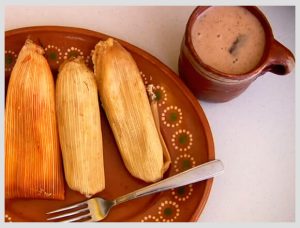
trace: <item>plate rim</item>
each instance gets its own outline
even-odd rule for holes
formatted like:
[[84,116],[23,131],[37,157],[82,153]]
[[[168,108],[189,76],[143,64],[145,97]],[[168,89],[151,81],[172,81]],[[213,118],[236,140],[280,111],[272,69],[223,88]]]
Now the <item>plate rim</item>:
[[[47,25],[41,25],[39,26],[34,26],[22,27],[5,31],[5,40],[9,37],[25,33],[35,32],[43,30],[49,32],[62,32],[89,36],[94,37],[101,39],[104,37],[111,37],[117,40],[129,51],[135,53],[140,56],[144,58],[148,61],[157,66],[180,88],[182,92],[187,98],[190,101],[193,108],[200,120],[202,124],[204,131],[204,135],[206,136],[206,140],[208,151],[208,160],[210,161],[215,159],[215,153],[214,142],[210,126],[207,118],[203,109],[201,105],[197,99],[186,86],[182,80],[178,76],[174,71],[162,62],[159,59],[148,52],[126,41],[110,35],[88,29],[69,26]],[[196,209],[190,218],[189,222],[196,222],[199,218],[202,213],[207,202],[209,197],[213,182],[214,177],[205,181],[206,182],[202,199],[200,201]],[[4,51],[5,49],[5,43],[4,45]]]

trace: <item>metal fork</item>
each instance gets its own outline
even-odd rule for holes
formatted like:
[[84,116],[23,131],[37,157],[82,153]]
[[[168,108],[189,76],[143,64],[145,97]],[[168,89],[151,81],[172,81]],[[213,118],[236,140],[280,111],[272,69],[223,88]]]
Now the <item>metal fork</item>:
[[223,163],[219,160],[213,160],[190,169],[150,185],[138,190],[120,197],[114,200],[106,200],[102,198],[97,197],[89,199],[83,202],[78,203],[70,206],[46,213],[48,215],[54,216],[52,215],[59,213],[64,213],[47,219],[49,221],[59,221],[63,219],[61,222],[70,222],[83,221],[88,222],[92,221],[94,222],[102,220],[106,217],[109,212],[111,208],[121,203],[151,194],[161,192],[170,189],[178,187],[208,179],[216,176],[222,174],[224,170]]

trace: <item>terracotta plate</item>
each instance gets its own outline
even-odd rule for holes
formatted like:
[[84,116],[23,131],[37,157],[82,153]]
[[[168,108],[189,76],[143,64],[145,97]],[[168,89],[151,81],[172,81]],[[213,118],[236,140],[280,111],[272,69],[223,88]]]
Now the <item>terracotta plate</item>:
[[[164,176],[167,177],[200,164],[215,159],[212,135],[208,122],[203,111],[198,102],[179,79],[176,74],[154,57],[142,50],[123,41],[119,41],[125,48],[130,51],[137,63],[145,85],[151,83],[155,85],[158,99],[160,118],[162,126],[162,132],[171,154],[172,163],[170,168]],[[26,38],[30,36],[44,47],[46,56],[56,79],[57,69],[61,62],[70,56],[82,55],[87,63],[92,68],[91,51],[99,40],[106,39],[107,35],[83,29],[52,26],[23,28],[5,32],[5,66],[6,88],[9,80],[9,76],[18,54]],[[208,198],[212,183],[212,179],[209,180],[145,197],[128,202],[115,207],[104,221],[157,221],[161,222],[168,221],[196,221],[203,209]],[[112,133],[103,110],[101,116],[104,146],[104,155],[106,182],[106,189],[99,195],[108,199],[112,199],[147,185],[145,183],[132,177],[123,164]],[[65,201],[37,200],[5,200],[5,221],[45,221],[47,212],[85,199],[82,195],[67,188]]]

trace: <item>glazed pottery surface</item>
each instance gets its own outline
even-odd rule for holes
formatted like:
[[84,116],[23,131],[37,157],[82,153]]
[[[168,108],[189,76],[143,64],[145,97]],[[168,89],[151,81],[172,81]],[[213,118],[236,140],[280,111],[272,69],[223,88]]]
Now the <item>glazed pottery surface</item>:
[[[155,92],[157,96],[159,113],[162,133],[171,154],[171,165],[164,177],[168,177],[208,161],[215,160],[213,140],[210,128],[204,112],[196,99],[174,72],[164,65],[157,59],[144,51],[126,42],[119,40],[124,47],[130,52],[137,63],[140,73],[145,85],[151,84],[155,86]],[[28,36],[41,45],[45,50],[45,56],[50,64],[55,80],[57,75],[57,69],[63,61],[71,56],[82,56],[88,66],[92,68],[91,52],[98,41],[107,39],[108,36],[97,32],[76,28],[53,26],[22,28],[5,32],[5,72],[6,90],[8,84],[11,71],[21,48]],[[156,221],[161,222],[174,221],[196,221],[201,213],[208,198],[212,184],[212,179],[209,180],[141,198],[116,206],[103,222],[114,221],[129,221]],[[101,107],[101,123],[103,136],[105,176],[106,186],[105,190],[98,195],[106,199],[113,199],[143,187],[147,184],[131,176],[124,165],[103,109]],[[61,201],[53,200],[35,200],[17,199],[5,201],[5,221],[46,221],[46,212],[54,210],[86,199],[83,195],[71,190],[65,185],[66,191],[65,200]]]
[[268,72],[280,75],[286,75],[294,69],[295,59],[291,51],[284,46],[275,39],[270,25],[267,19],[261,11],[257,7],[251,6],[243,6],[249,11],[259,20],[264,29],[265,35],[265,44],[264,53],[261,59],[255,68],[243,74],[227,74],[219,71],[205,64],[198,56],[194,48],[191,37],[191,30],[194,23],[197,18],[211,6],[198,6],[193,12],[188,20],[185,33],[182,42],[178,65],[179,71],[179,75],[197,98],[203,100],[214,102],[226,102],[236,97],[246,90],[249,85],[258,77]]

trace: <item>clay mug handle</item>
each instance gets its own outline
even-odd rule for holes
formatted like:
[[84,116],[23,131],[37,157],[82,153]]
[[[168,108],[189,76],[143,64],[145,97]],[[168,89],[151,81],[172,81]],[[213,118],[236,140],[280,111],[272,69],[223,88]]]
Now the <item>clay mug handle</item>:
[[268,72],[268,71],[278,75],[285,75],[291,72],[293,69],[295,65],[295,59],[293,53],[287,48],[279,42],[278,41],[274,39],[271,44],[270,50],[268,58],[266,62],[266,65],[264,69],[264,72]]

